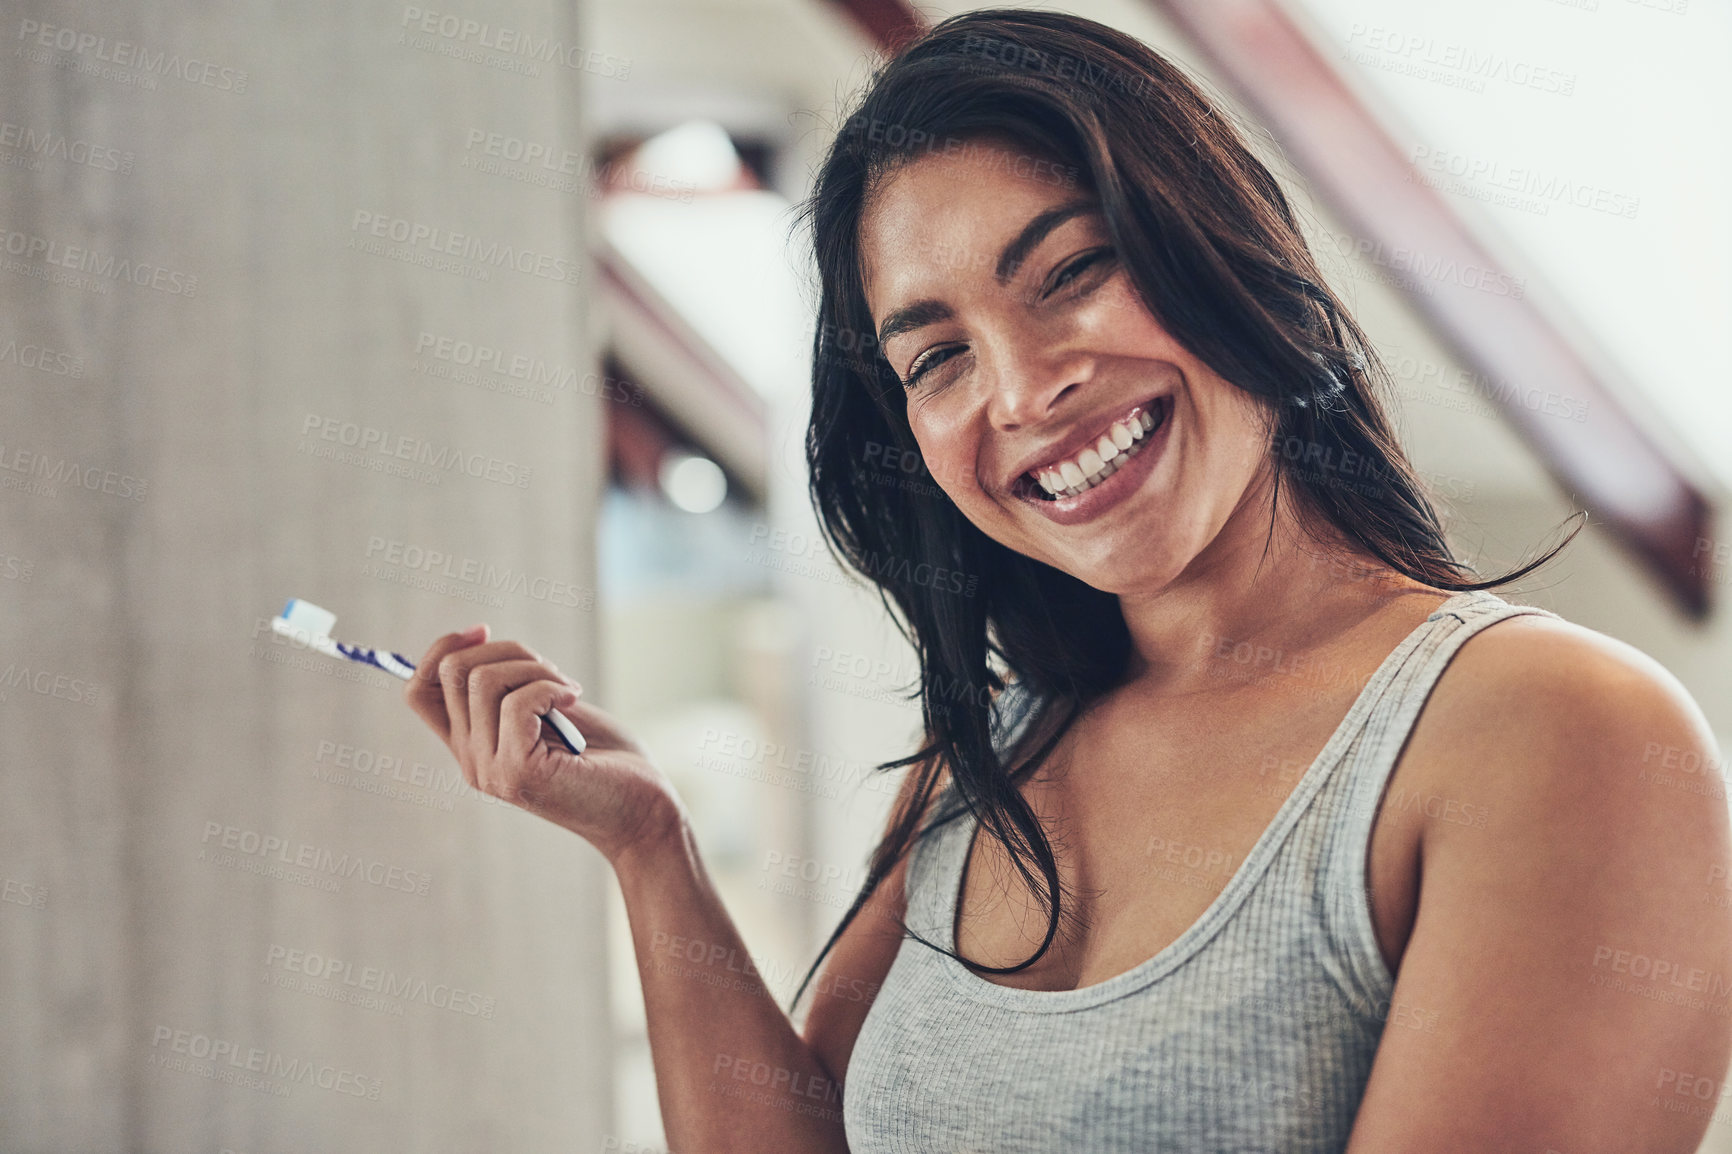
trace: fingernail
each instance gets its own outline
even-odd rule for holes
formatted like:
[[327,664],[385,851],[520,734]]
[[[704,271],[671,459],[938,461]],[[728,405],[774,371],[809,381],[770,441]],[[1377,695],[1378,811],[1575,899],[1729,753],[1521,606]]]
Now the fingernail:
[[487,627],[485,623],[478,623],[463,630],[457,635],[460,640],[468,641],[479,640],[484,634]]

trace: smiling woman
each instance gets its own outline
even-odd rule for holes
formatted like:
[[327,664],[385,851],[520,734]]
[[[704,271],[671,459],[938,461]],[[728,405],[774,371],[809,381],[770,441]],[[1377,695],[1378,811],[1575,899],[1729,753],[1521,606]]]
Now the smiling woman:
[[[833,549],[879,589],[921,658],[925,746],[883,768],[911,767],[864,886],[807,978],[823,973],[805,1035],[830,1071],[846,1074],[850,1150],[1439,1150],[1694,1150],[1706,1120],[1657,1108],[1649,1091],[1669,1068],[1726,1072],[1725,990],[1687,1011],[1638,1004],[1647,995],[1600,972],[1629,940],[1728,982],[1732,921],[1673,883],[1709,874],[1727,850],[1723,807],[1636,783],[1653,736],[1712,753],[1701,711],[1669,674],[1629,646],[1492,594],[1552,557],[1485,579],[1456,557],[1386,414],[1387,377],[1372,346],[1321,276],[1282,188],[1194,83],[1142,43],[1090,21],[1049,13],[985,10],[943,22],[884,67],[832,146],[807,207],[822,284],[808,448],[812,496]],[[872,447],[920,455],[939,489],[916,493],[874,484]],[[980,575],[979,595],[964,599],[897,577],[886,556]],[[872,1008],[825,997],[840,979],[882,980]],[[1600,839],[1631,847],[1611,875],[1588,863]],[[1606,1091],[1591,1102],[1570,1091],[1585,1081]]]

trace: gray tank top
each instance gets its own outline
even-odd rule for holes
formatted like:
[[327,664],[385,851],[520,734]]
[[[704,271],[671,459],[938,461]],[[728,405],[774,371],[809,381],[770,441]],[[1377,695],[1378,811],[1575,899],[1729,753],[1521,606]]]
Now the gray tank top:
[[[843,1110],[850,1154],[1152,1154],[1320,1154],[1344,1151],[1384,1028],[1430,1029],[1423,1007],[1390,1006],[1394,982],[1376,943],[1365,881],[1369,838],[1390,772],[1432,688],[1457,649],[1474,633],[1511,615],[1553,613],[1480,591],[1452,596],[1384,660],[1222,892],[1196,923],[1154,957],[1107,981],[1066,992],[1000,987],[906,937],[860,1030],[846,1073]],[[953,950],[955,909],[974,820],[965,814],[917,842],[906,873],[909,927]],[[1027,696],[1012,687],[995,702],[995,738],[1003,748],[1034,714]],[[1418,796],[1389,798],[1387,804],[1431,807],[1454,803]],[[1484,821],[1485,812],[1458,808],[1456,820]]]

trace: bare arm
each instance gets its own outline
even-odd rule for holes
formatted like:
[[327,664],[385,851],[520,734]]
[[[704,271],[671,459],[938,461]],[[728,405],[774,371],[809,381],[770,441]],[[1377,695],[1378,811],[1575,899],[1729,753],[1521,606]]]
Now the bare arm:
[[814,1154],[845,1151],[840,1086],[772,997],[704,869],[686,820],[671,821],[662,835],[640,842],[614,862],[625,900],[646,1009],[647,1026],[663,1119],[670,1149],[677,1151],[785,1151]]
[[[905,863],[898,864],[836,943],[810,990],[804,1037],[798,1035],[753,968],[733,924],[708,881],[688,829],[682,821],[664,843],[653,842],[616,864],[630,918],[665,1126],[673,1150],[727,1150],[729,1138],[754,1151],[844,1151],[841,1087],[855,1039],[900,945]],[[907,803],[907,778],[897,807]]]
[[1668,673],[1630,647],[1564,623],[1519,617],[1469,642],[1457,658],[1455,689],[1423,714],[1412,739],[1449,767],[1434,785],[1440,797],[1481,805],[1485,825],[1450,820],[1442,806],[1422,830],[1420,900],[1375,1062],[1348,1149],[1351,1154],[1448,1154],[1462,1150],[1576,1154],[1689,1154],[1696,1151],[1723,1094],[1732,1036],[1732,920],[1727,901],[1728,817],[1710,731],[1695,704]]
[[[882,913],[900,908],[875,903],[844,934],[819,981],[808,1026],[815,1040],[803,1040],[768,990],[706,873],[683,806],[666,778],[606,713],[576,699],[576,686],[525,646],[451,634],[433,643],[406,692],[413,709],[452,747],[470,784],[578,833],[597,847],[614,867],[625,900],[642,988],[662,1113],[670,1147],[681,1154],[779,1151],[788,1154],[845,1154],[840,1077],[866,1008],[891,963]],[[556,708],[574,720],[589,742],[584,755],[572,756],[551,734],[544,736],[538,715]],[[901,897],[900,872],[882,888]]]

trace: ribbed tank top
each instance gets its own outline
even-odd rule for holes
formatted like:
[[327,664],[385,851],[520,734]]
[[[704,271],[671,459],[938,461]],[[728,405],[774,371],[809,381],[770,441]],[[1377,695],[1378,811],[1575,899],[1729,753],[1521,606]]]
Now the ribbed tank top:
[[[1553,613],[1477,591],[1452,596],[1387,656],[1223,890],[1196,923],[1154,957],[1106,981],[1069,991],[1037,991],[995,985],[912,938],[905,938],[861,1028],[846,1072],[843,1113],[850,1154],[1270,1154],[1334,1154],[1345,1149],[1390,1009],[1394,982],[1376,942],[1366,884],[1369,839],[1388,777],[1428,696],[1457,649],[1477,631],[1513,615]],[[927,939],[955,949],[954,920],[964,862],[976,822],[967,813],[918,841],[906,870],[907,925]],[[1032,703],[1012,685],[994,703],[995,742],[1003,749],[1033,715]],[[1395,1028],[1425,1028],[1422,1014],[1406,1022],[1399,1007]]]

